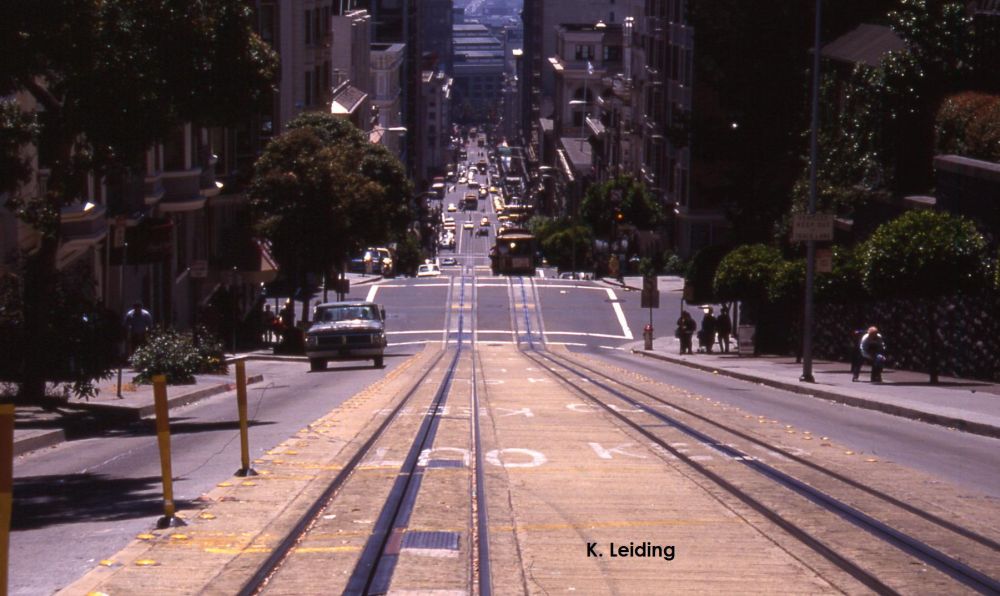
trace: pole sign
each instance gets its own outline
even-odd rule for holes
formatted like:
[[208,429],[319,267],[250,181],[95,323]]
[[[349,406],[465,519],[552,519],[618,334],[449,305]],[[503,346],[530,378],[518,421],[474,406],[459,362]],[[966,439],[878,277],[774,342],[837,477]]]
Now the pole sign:
[[833,235],[834,219],[832,214],[818,214],[793,214],[791,242],[819,241],[833,241]]
[[641,294],[641,308],[659,308],[659,301],[658,280],[656,276],[644,276],[643,281],[643,286]]
[[828,273],[832,272],[833,252],[831,248],[817,248],[815,252],[816,266],[815,272],[819,273]]

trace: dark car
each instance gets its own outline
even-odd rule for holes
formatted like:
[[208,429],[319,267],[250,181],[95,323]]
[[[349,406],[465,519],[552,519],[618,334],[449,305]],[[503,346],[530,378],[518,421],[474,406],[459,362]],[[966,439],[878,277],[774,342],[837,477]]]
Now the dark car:
[[375,368],[381,368],[383,364],[384,351],[387,344],[385,333],[385,310],[377,304],[360,300],[320,304],[315,309],[314,320],[306,335],[306,353],[313,371],[325,369],[328,361],[362,360],[373,359]]

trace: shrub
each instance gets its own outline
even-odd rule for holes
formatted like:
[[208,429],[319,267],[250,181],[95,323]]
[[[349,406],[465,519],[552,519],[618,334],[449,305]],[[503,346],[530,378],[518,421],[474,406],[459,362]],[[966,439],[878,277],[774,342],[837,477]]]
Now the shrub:
[[138,373],[134,381],[140,383],[151,383],[153,375],[166,375],[168,384],[181,384],[194,382],[194,374],[226,371],[221,343],[201,328],[196,335],[186,332],[182,333],[171,329],[156,329],[149,336],[145,344],[136,350],[130,361]]
[[692,287],[693,291],[690,302],[697,304],[715,302],[714,289],[714,280],[719,263],[733,247],[726,245],[712,245],[704,248],[695,254],[686,270],[685,279],[685,285]]
[[669,250],[664,252],[663,259],[663,271],[666,275],[685,276],[688,266],[688,265],[682,257]]
[[774,275],[768,288],[768,297],[771,302],[780,303],[797,303],[801,301],[804,294],[806,273],[806,263],[804,259],[792,261],[782,261],[775,268]]
[[930,211],[910,211],[878,228],[866,244],[863,254],[864,285],[876,296],[935,297],[967,290],[979,290],[985,285],[989,269],[985,240],[970,220],[946,213]]
[[721,301],[735,301],[740,300],[759,305],[768,299],[768,290],[774,279],[782,262],[781,254],[776,248],[759,244],[739,246],[722,259],[716,271],[713,284],[716,298]]
[[861,258],[865,249],[863,244],[853,249],[849,247],[837,246],[833,248],[832,271],[827,273],[817,273],[815,280],[815,297],[818,302],[822,302],[844,304],[864,300],[868,295],[863,283]]

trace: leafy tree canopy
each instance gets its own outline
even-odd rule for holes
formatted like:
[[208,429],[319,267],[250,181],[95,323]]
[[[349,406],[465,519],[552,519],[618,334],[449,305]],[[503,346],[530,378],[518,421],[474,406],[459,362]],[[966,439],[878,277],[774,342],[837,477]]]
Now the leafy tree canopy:
[[937,152],[943,154],[955,154],[987,161],[1000,162],[1000,96],[974,92],[965,92],[947,97],[938,112],[935,124],[935,144]]
[[368,245],[383,243],[392,238],[403,239],[409,218],[408,204],[412,188],[401,164],[384,147],[371,145],[353,125],[328,114],[311,113],[298,117],[290,123],[288,132],[272,140],[255,166],[255,177],[250,189],[251,203],[259,223],[258,228],[272,243],[274,254],[285,273],[297,283],[303,283],[307,274],[322,274],[341,264],[346,257]]
[[610,237],[617,214],[621,215],[616,223],[632,225],[639,229],[650,230],[662,225],[664,218],[663,210],[642,182],[629,175],[622,175],[601,184],[594,184],[589,187],[580,207],[581,218],[592,228],[598,237]]
[[760,244],[739,246],[722,259],[716,271],[714,281],[714,289],[717,299],[723,301],[732,301],[741,300],[757,305],[762,304],[768,297],[768,291],[782,263],[781,254],[776,248]]
[[832,271],[827,273],[817,273],[815,279],[816,301],[835,303],[847,303],[860,300],[868,295],[862,281],[862,264],[863,244],[855,248],[840,246],[833,247]]
[[981,289],[985,286],[989,270],[986,242],[972,222],[962,217],[940,212],[914,210],[880,226],[865,245],[863,256],[864,285],[875,296],[935,297],[960,291]]
[[685,279],[685,285],[693,287],[693,295],[690,300],[694,303],[706,303],[715,301],[714,280],[719,264],[725,256],[732,250],[732,246],[726,245],[712,245],[704,248],[695,254],[686,270]]

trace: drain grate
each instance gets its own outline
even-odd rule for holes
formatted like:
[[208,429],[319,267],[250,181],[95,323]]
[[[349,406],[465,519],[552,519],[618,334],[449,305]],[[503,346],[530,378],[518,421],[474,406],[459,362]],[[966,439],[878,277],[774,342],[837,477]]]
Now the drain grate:
[[402,548],[438,549],[451,550],[458,550],[459,546],[459,532],[429,531],[407,531],[403,538]]
[[462,460],[447,460],[437,459],[435,460],[431,460],[427,463],[427,467],[432,468],[461,468],[466,466]]

